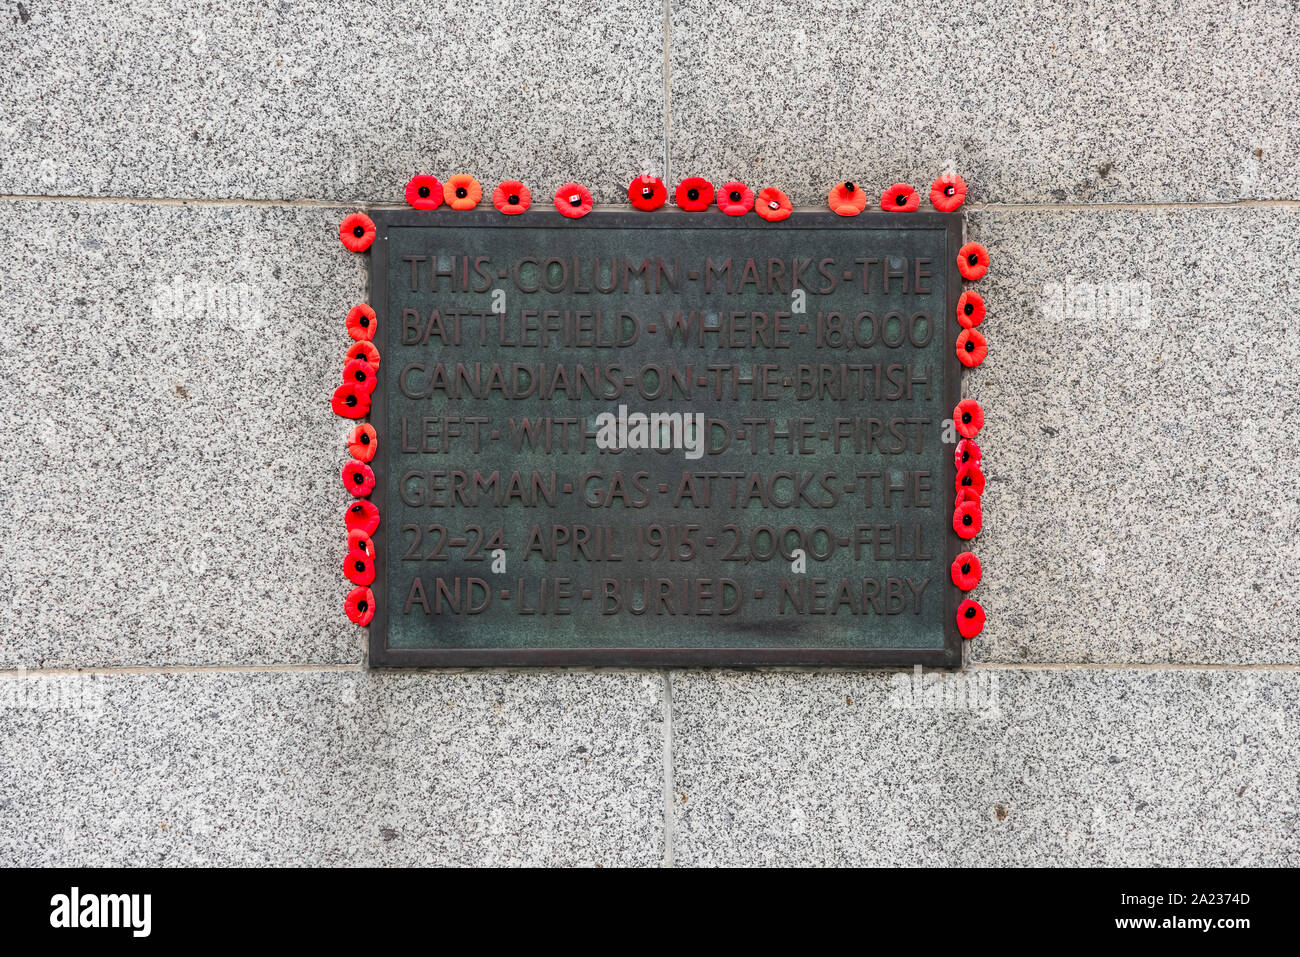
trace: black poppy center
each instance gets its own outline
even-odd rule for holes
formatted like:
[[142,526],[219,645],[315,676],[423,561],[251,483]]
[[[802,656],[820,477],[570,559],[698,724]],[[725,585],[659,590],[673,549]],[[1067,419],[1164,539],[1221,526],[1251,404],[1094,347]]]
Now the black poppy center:
[[430,194],[430,188],[427,186],[420,186],[417,191],[419,196],[422,198],[428,198]]
[[345,400],[345,404],[349,407],[353,407],[357,404],[357,399],[355,395],[348,395]]
[[969,619],[976,617],[976,611],[972,606],[965,611],[965,617]]
[[467,189],[464,187],[456,187],[455,193],[458,198],[465,198],[467,195]]
[[973,266],[978,264],[979,260],[978,254],[973,253],[968,256],[968,263]]
[[363,474],[358,472],[359,473],[354,473],[353,478],[354,483],[358,485],[362,484],[364,480]]
[[357,608],[360,612],[364,612],[368,610],[368,601],[362,600],[357,602]]
[[643,198],[648,199],[652,198],[654,194],[653,188],[649,187],[643,187],[641,190],[641,194]]
[[973,304],[968,302],[964,307],[964,313],[969,316],[973,314],[974,310]]
[[359,323],[363,329],[368,327],[370,323],[369,317],[363,314],[360,318]]
[[971,415],[968,411],[962,414],[962,420],[963,424],[969,424],[971,421]]
[[365,568],[365,564],[362,560],[357,560],[354,564],[355,570],[359,572],[363,572]]
[[961,566],[961,572],[964,574],[969,574],[971,567],[968,561]]
[[955,186],[951,185],[944,186],[943,193],[944,195],[950,197],[955,195]]
[[364,371],[359,369],[355,372],[354,376],[355,380],[359,383],[364,383],[366,379],[366,375]]
[[508,205],[518,205],[520,201],[520,198],[518,194],[510,194],[508,197]]
[[968,526],[972,524],[972,518],[969,514],[965,514],[962,518],[962,524]]
[[363,510],[362,506],[358,505],[354,505],[351,511],[358,514],[362,512]]
[[687,191],[687,196],[689,200],[694,201],[698,201],[700,194],[698,188],[692,188]]
[[354,228],[353,232],[355,237],[360,238],[364,236],[365,232],[364,227],[358,225]]
[[973,352],[974,348],[974,344],[973,340],[968,339],[965,344],[965,350],[969,353]]
[[576,208],[581,206],[583,201],[580,195],[574,194],[569,201],[571,206]]
[[371,442],[369,433],[363,433],[360,438],[361,444],[368,446]]
[[896,198],[897,205],[902,206],[906,205],[907,201],[907,195],[900,193]]
[[969,459],[969,452],[963,450],[961,458],[962,463],[965,464]]
[[729,197],[732,202],[740,202],[741,198],[741,192],[734,190],[729,193]]
[[852,182],[845,182],[845,191],[851,194],[856,191],[856,185]]
[[964,486],[968,486],[972,485],[972,481],[970,476],[964,476],[961,483]]

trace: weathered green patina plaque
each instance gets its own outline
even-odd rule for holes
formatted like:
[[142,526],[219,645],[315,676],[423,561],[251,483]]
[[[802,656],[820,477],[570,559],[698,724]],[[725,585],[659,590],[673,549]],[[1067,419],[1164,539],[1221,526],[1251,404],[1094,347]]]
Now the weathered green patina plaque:
[[371,418],[379,434],[374,501],[380,508],[371,665],[559,665],[960,664],[961,647],[952,621],[959,598],[947,570],[959,548],[951,529],[955,468],[944,428],[960,395],[954,344],[961,220],[957,215],[799,213],[781,223],[720,214],[595,212],[577,221],[534,209],[519,217],[440,211],[374,210],[377,238],[371,252],[371,303],[378,313],[381,362]]

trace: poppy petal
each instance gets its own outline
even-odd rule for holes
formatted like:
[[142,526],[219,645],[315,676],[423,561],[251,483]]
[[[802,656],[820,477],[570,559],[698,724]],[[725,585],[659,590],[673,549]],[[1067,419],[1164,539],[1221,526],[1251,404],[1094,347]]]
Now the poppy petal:
[[506,215],[520,215],[529,208],[531,201],[531,192],[520,180],[508,180],[500,183],[494,190],[492,200],[496,209]]
[[985,613],[981,605],[972,599],[965,599],[957,608],[957,628],[963,639],[971,639],[977,636],[983,629],[985,622]]
[[667,191],[661,179],[655,176],[644,174],[633,180],[629,185],[628,192],[629,201],[636,209],[644,211],[652,211],[663,206],[667,198]]
[[406,202],[413,208],[424,210],[434,210],[442,204],[444,197],[443,186],[436,177],[428,174],[417,174],[408,181],[405,192]]
[[345,352],[345,363],[359,359],[368,363],[377,369],[380,359],[379,352],[372,342],[365,340],[358,340]]
[[482,195],[481,184],[472,176],[465,174],[458,174],[449,178],[444,187],[444,197],[450,207],[455,210],[461,211],[473,209],[480,202]]
[[986,311],[984,300],[980,294],[972,290],[967,290],[962,292],[957,305],[957,318],[959,323],[963,328],[972,329],[981,324],[985,317]]
[[965,399],[958,403],[954,410],[953,419],[956,430],[963,438],[974,439],[984,424],[984,415],[980,404],[972,399]]
[[951,566],[951,576],[953,584],[958,588],[964,591],[970,591],[978,585],[982,575],[982,568],[979,560],[973,552],[967,551],[958,555]]
[[337,388],[333,394],[331,402],[332,411],[339,416],[354,419],[363,418],[370,412],[370,394],[358,388],[355,383],[344,383]]
[[974,367],[979,365],[987,355],[987,342],[984,336],[976,329],[963,329],[958,336],[956,343],[957,357],[962,364],[968,367]]
[[373,541],[362,529],[354,529],[348,531],[347,539],[348,543],[348,551],[360,551],[373,556],[375,553]]
[[865,208],[867,200],[866,194],[859,185],[851,181],[844,181],[832,188],[828,196],[828,203],[832,211],[842,216],[856,216]]
[[986,485],[986,477],[977,463],[966,463],[958,469],[956,477],[956,487],[958,491],[967,488],[973,490],[976,495],[982,495]]
[[957,490],[954,507],[965,502],[971,502],[977,505],[981,505],[981,496],[967,487],[962,487]]
[[891,212],[911,212],[919,209],[920,197],[910,185],[896,182],[881,194],[880,209]]
[[367,587],[357,587],[350,592],[345,600],[345,611],[349,620],[362,627],[369,625],[374,615],[375,599],[372,590]]
[[961,539],[970,539],[975,537],[982,528],[982,512],[979,504],[966,500],[955,507],[953,517],[953,529]]
[[575,182],[569,182],[558,188],[554,197],[554,205],[561,214],[567,218],[581,218],[591,211],[593,204],[592,195],[587,188]]
[[982,245],[976,242],[968,242],[962,246],[958,253],[957,264],[961,276],[968,281],[976,281],[980,279],[987,273],[989,262],[988,252]]
[[343,372],[344,382],[354,382],[363,391],[369,394],[374,392],[377,382],[375,368],[362,360],[357,359],[346,363]]
[[743,183],[738,181],[732,181],[722,185],[717,192],[717,201],[719,208],[728,216],[743,216],[754,206],[754,195],[751,189]]
[[377,329],[377,317],[373,309],[367,304],[361,303],[353,307],[346,316],[346,326],[349,336],[355,340],[362,341],[369,341],[373,339]]
[[755,199],[754,208],[757,214],[766,221],[781,221],[789,217],[792,212],[792,203],[788,196],[775,187],[768,187],[761,190]]
[[348,530],[362,530],[368,535],[373,535],[380,523],[380,513],[378,507],[372,502],[364,499],[355,501],[349,505],[345,513],[345,523]]
[[967,187],[965,181],[959,176],[955,174],[945,174],[935,179],[930,189],[930,200],[933,207],[940,212],[952,212],[961,206],[965,199]]
[[343,563],[343,569],[345,577],[354,584],[364,586],[372,584],[375,578],[375,572],[373,556],[360,551],[349,551]]
[[375,227],[373,221],[363,213],[353,213],[344,218],[339,228],[340,239],[345,247],[353,252],[365,252],[371,245],[375,237]]
[[675,193],[675,200],[678,207],[685,211],[692,212],[698,212],[706,210],[712,203],[714,198],[714,189],[710,182],[702,177],[689,177],[682,180],[677,187]]
[[350,433],[347,441],[349,453],[356,459],[362,462],[369,462],[373,459],[377,449],[377,434],[373,426],[367,423],[357,425]]
[[957,442],[955,450],[955,463],[958,468],[969,462],[979,465],[981,461],[981,449],[972,439],[964,438]]
[[343,483],[348,492],[355,497],[363,497],[369,495],[375,485],[375,476],[370,466],[362,462],[354,460],[344,465],[341,471]]

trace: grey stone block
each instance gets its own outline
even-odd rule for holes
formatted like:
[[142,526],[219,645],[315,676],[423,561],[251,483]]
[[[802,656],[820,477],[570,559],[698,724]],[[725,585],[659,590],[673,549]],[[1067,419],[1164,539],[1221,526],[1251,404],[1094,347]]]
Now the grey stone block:
[[54,667],[101,665],[360,662],[364,635],[343,616],[346,493],[339,477],[349,424],[331,413],[329,403],[349,343],[343,316],[365,293],[364,258],[346,252],[337,239],[338,209],[45,202],[0,203],[16,248],[0,271],[0,310],[6,326],[0,354],[9,369],[13,407],[0,440],[0,459],[7,474],[0,501],[11,520],[0,564],[1,666]]
[[989,611],[988,625],[971,649],[977,661],[1300,663],[1300,551],[1300,497],[1296,492],[1295,438],[1300,428],[1294,389],[1300,349],[1294,265],[1300,258],[1300,210],[1251,208],[1160,211],[990,212],[974,216],[971,233],[991,250],[991,273],[977,284],[988,304],[986,362],[964,376],[964,392],[983,403],[987,422],[980,438],[989,485],[983,498],[986,523],[974,549],[984,562],[984,581],[974,594]]
[[504,178],[523,178],[543,203],[570,178],[586,183],[601,202],[626,201],[627,182],[644,171],[662,171],[664,155],[663,5],[657,0],[620,0],[599,4],[457,2],[352,4],[340,1],[243,5],[219,1],[181,5],[157,2],[110,6],[82,1],[56,4],[28,3],[26,18],[7,12],[0,24],[0,41],[8,68],[0,93],[0,194],[160,196],[187,198],[300,198],[402,202],[404,185],[413,173],[472,173],[489,187]]
[[675,0],[671,19],[671,173],[779,186],[798,203],[824,205],[829,187],[845,178],[857,180],[876,194],[896,180],[926,187],[948,162],[966,178],[979,202],[1088,203],[1193,201],[1300,197],[1300,174],[1290,159],[1300,153],[1300,112],[1288,77],[1300,70],[1296,9],[1280,0],[1230,4],[1162,0],[1134,5],[999,1],[958,6],[936,0],[873,0],[850,4],[803,4],[787,0],[728,3]]
[[4,769],[0,864],[13,865],[635,865],[659,863],[663,856],[662,675],[571,672],[412,674],[310,671],[0,678],[0,764]]
[[672,677],[675,786],[673,856],[678,865],[1112,865],[1295,865],[1300,859],[1296,828],[1300,673],[1256,670],[1028,670],[983,668],[957,676],[925,675],[917,688],[908,673],[673,672]]

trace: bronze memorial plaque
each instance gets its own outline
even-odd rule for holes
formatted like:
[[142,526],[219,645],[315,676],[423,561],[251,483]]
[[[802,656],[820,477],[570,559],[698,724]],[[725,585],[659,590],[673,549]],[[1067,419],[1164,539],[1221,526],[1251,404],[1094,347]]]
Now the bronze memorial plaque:
[[379,439],[373,500],[380,509],[370,661],[375,666],[538,665],[960,665],[962,648],[953,620],[960,597],[948,571],[960,545],[951,528],[955,471],[950,421],[959,396],[956,307],[962,224],[959,214],[800,213],[780,223],[710,212],[594,212],[578,221],[534,209],[519,217],[443,210],[375,210],[370,302],[378,312],[380,363],[371,414]]

